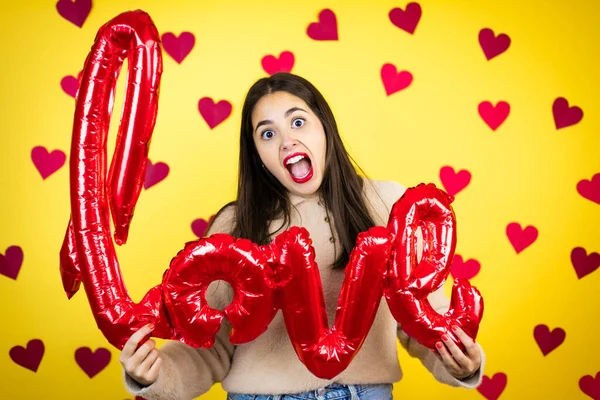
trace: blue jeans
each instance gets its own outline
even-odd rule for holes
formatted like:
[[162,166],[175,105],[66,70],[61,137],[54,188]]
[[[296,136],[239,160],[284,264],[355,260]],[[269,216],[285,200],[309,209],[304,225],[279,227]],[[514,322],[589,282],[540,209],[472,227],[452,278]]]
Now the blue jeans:
[[293,394],[275,395],[260,395],[244,394],[228,393],[227,400],[303,400],[307,399],[316,400],[391,400],[393,384],[384,384],[348,385],[332,384],[323,388],[306,392]]

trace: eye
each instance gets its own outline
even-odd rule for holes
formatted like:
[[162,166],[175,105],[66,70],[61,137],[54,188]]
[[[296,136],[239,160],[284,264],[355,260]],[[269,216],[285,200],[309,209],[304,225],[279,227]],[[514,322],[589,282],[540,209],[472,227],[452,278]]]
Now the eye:
[[261,133],[261,138],[267,140],[271,139],[273,138],[275,134],[273,131],[269,130],[266,130]]
[[299,128],[303,126],[305,122],[306,121],[302,118],[297,118],[292,121],[292,126],[295,128]]

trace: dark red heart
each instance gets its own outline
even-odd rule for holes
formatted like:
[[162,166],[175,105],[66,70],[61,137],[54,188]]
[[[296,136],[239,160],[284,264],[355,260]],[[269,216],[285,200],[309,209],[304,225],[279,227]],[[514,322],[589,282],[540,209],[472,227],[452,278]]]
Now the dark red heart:
[[198,105],[198,109],[201,115],[207,123],[211,129],[213,129],[229,117],[232,111],[232,107],[231,103],[226,100],[222,100],[215,104],[212,98],[208,97],[203,97],[205,98],[200,99]]
[[24,255],[22,249],[18,246],[11,246],[6,249],[6,251],[4,255],[0,253],[0,274],[12,279],[16,280],[21,268],[23,260]]
[[81,28],[86,20],[91,10],[92,4],[92,0],[59,0],[56,5],[57,10],[60,15],[64,18],[77,26]]
[[147,189],[155,185],[163,180],[168,176],[169,172],[169,167],[166,163],[162,162],[158,162],[154,164],[149,160],[148,160],[144,184],[144,188]]
[[551,331],[547,325],[541,324],[534,327],[534,338],[543,354],[545,356],[551,352],[559,346],[564,342],[566,336],[566,332],[561,328],[556,328]]
[[194,35],[190,32],[182,32],[178,38],[175,34],[168,32],[162,35],[161,39],[164,49],[177,63],[181,63],[187,56],[192,50],[195,44],[195,39]]
[[45,349],[43,342],[39,339],[33,339],[28,342],[27,347],[17,346],[12,347],[9,353],[12,360],[17,364],[36,373],[38,369],[43,357]]
[[480,385],[477,389],[487,400],[497,400],[500,396],[504,390],[507,384],[507,378],[506,374],[502,373],[495,373],[491,379],[486,375],[484,376]]
[[583,376],[579,381],[579,386],[582,392],[588,396],[595,400],[600,400],[600,371],[596,373],[595,378],[590,375]]
[[488,61],[497,56],[505,52],[509,48],[511,41],[510,37],[505,34],[501,34],[495,37],[494,31],[488,28],[485,28],[480,31],[479,36],[479,42],[482,49]]
[[571,260],[576,273],[578,279],[581,279],[587,275],[597,270],[600,266],[600,254],[595,252],[591,253],[588,255],[585,249],[581,247],[577,247],[572,250],[571,255]]
[[308,36],[314,40],[318,40],[322,41],[329,40],[338,40],[337,22],[335,13],[329,9],[325,9],[320,12],[318,17],[320,21],[311,23],[307,28],[307,32]]
[[591,180],[582,180],[578,182],[577,187],[578,192],[581,196],[598,204],[600,204],[600,173],[598,173],[593,176]]
[[555,99],[552,109],[555,126],[557,130],[563,128],[574,125],[581,121],[583,117],[583,112],[581,108],[576,106],[569,106],[569,101],[565,98],[562,97]]
[[111,358],[111,354],[109,350],[105,348],[99,348],[94,352],[88,347],[80,347],[75,352],[75,360],[82,370],[91,378],[92,378],[104,369],[110,362]]
[[200,238],[204,237],[206,230],[214,218],[215,215],[213,215],[209,218],[208,222],[202,218],[194,220],[191,225],[192,230],[195,235],[199,238]]
[[392,23],[399,28],[413,35],[422,15],[422,10],[420,4],[415,2],[407,4],[406,11],[400,8],[396,8],[392,9],[389,13],[389,18]]
[[62,167],[66,160],[66,154],[60,150],[56,150],[49,152],[44,146],[35,146],[31,152],[31,159],[40,174],[44,180]]

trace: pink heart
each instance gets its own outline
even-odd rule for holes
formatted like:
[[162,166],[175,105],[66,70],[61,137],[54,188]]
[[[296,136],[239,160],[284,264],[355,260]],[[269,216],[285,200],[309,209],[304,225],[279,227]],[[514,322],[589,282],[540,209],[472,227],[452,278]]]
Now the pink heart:
[[591,253],[588,255],[585,249],[581,247],[577,247],[572,250],[571,255],[571,260],[576,273],[579,280],[597,270],[600,266],[600,254],[595,252]]
[[33,339],[28,342],[27,347],[17,346],[12,347],[9,353],[12,360],[17,364],[34,372],[37,372],[45,351],[45,347],[42,341],[38,339]]
[[506,233],[508,238],[516,252],[519,253],[536,241],[538,234],[538,230],[533,226],[527,226],[524,231],[519,223],[513,222],[508,225],[506,229]]
[[407,32],[413,35],[422,15],[422,10],[420,4],[415,2],[411,2],[406,6],[406,10],[402,10],[401,8],[396,8],[392,9],[389,13],[389,18],[394,25]]
[[263,68],[267,74],[272,75],[278,72],[291,72],[294,65],[295,59],[293,53],[288,51],[280,52],[279,59],[272,55],[268,55],[262,58],[261,64]]
[[445,166],[440,169],[440,179],[446,191],[449,195],[454,196],[465,188],[470,183],[471,179],[471,173],[467,170],[460,170],[457,174],[452,166]]
[[5,255],[0,253],[0,274],[12,279],[16,280],[21,268],[23,260],[24,255],[22,249],[18,246],[11,246],[6,249]]
[[79,82],[76,77],[72,76],[69,75],[62,78],[61,83],[61,87],[64,92],[70,96],[74,98],[76,98],[77,93],[79,88]]
[[598,204],[600,204],[600,173],[598,173],[593,176],[591,180],[582,180],[578,182],[577,187],[578,192],[581,196]]
[[308,36],[314,40],[338,40],[337,24],[336,15],[331,9],[325,9],[320,12],[318,17],[319,21],[311,23],[307,28],[307,32]]
[[595,400],[600,400],[600,371],[596,373],[595,378],[590,375],[583,376],[579,381],[579,386],[582,392],[588,396]]
[[191,225],[192,230],[195,235],[199,238],[203,238],[206,231],[206,230],[212,221],[212,220],[215,216],[213,215],[209,218],[208,222],[202,218],[194,220]]
[[455,254],[453,260],[451,269],[451,273],[453,278],[466,279],[471,279],[477,275],[481,269],[481,265],[478,261],[474,259],[470,259],[464,262],[462,256]]
[[387,63],[382,66],[381,71],[381,77],[387,96],[404,89],[408,87],[412,83],[413,77],[411,73],[407,71],[401,71],[399,74],[395,65]]
[[487,400],[497,400],[500,396],[504,390],[507,384],[507,375],[504,373],[495,373],[491,379],[486,375],[483,376],[481,384],[476,388]]
[[55,150],[50,153],[48,151],[44,146],[35,146],[31,152],[31,159],[44,180],[63,166],[66,160],[66,154],[60,150]]
[[568,100],[562,97],[560,97],[555,99],[552,107],[555,126],[557,130],[563,128],[576,124],[582,120],[583,116],[583,112],[581,108],[576,106],[570,107]]
[[56,5],[57,10],[60,15],[64,18],[77,26],[81,28],[86,20],[91,10],[92,4],[92,0],[59,0]]
[[109,363],[111,359],[111,354],[109,350],[105,348],[99,348],[94,352],[88,347],[80,347],[75,352],[75,360],[82,370],[91,378],[92,378],[104,369]]
[[498,102],[494,107],[490,101],[484,101],[479,104],[478,108],[479,114],[486,124],[494,131],[505,121],[508,116],[510,112],[510,106],[507,102],[503,101]]
[[534,327],[534,337],[543,355],[545,356],[562,344],[564,341],[566,336],[566,332],[561,328],[556,328],[551,331],[547,325],[541,324]]
[[483,28],[479,33],[479,42],[482,49],[488,61],[504,52],[509,48],[511,41],[510,37],[505,34],[501,34],[496,37],[492,29],[487,28]]
[[163,162],[158,162],[154,164],[148,159],[144,183],[144,188],[148,189],[153,186],[165,179],[168,175],[170,170],[168,165]]
[[222,100],[215,104],[212,98],[208,97],[204,97],[198,101],[198,108],[200,113],[211,129],[215,128],[217,126],[222,122],[229,117],[232,111],[232,107],[231,103],[225,100]]
[[168,32],[163,34],[161,38],[163,45],[164,50],[178,63],[180,64],[192,50],[195,44],[195,39],[194,35],[190,32],[182,32],[178,38],[175,34]]

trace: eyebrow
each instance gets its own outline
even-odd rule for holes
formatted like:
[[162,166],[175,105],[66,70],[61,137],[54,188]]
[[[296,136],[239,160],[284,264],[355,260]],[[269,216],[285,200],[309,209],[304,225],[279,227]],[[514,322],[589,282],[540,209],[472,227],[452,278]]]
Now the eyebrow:
[[[284,113],[284,116],[287,117],[291,114],[296,111],[302,111],[306,113],[307,113],[307,111],[299,107],[292,107]],[[264,125],[271,124],[274,122],[270,120],[263,120],[258,123],[255,129],[255,132],[258,131],[258,128]]]

